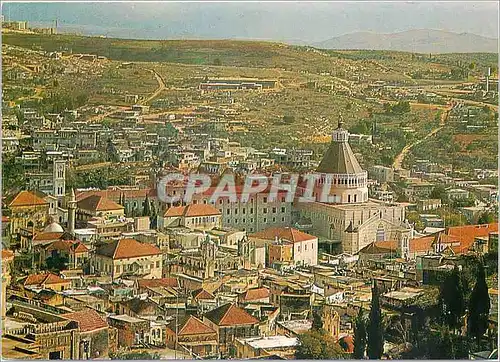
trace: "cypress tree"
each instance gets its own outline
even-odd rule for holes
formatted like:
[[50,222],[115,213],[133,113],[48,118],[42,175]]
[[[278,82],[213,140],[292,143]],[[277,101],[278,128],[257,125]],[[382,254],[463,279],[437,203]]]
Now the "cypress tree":
[[441,286],[440,290],[439,303],[442,313],[443,322],[452,330],[456,330],[460,328],[462,323],[461,319],[465,312],[465,303],[463,283],[457,266],[456,265],[450,275],[447,276]]
[[479,348],[481,339],[487,329],[488,325],[488,319],[490,308],[490,299],[487,286],[484,266],[481,262],[477,275],[477,279],[471,294],[469,302],[467,325],[467,334],[471,337],[475,339]]
[[366,327],[363,314],[363,309],[361,307],[355,320],[354,337],[354,344],[353,359],[364,359],[365,355],[366,345]]
[[149,199],[147,194],[143,203],[143,211],[142,216],[151,216],[151,205]]
[[383,330],[381,309],[380,307],[379,292],[378,288],[376,284],[373,285],[372,291],[371,310],[370,310],[368,327],[367,332],[367,354],[370,359],[380,359],[383,353],[383,345],[384,343]]

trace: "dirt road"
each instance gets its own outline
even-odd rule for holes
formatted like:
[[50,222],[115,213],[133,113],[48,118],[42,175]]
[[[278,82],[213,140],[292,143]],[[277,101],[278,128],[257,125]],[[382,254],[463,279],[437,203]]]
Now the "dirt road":
[[[441,115],[439,127],[435,128],[428,133],[425,137],[405,146],[395,159],[393,163],[393,167],[395,170],[399,170],[403,169],[402,164],[404,159],[410,150],[415,146],[419,144],[430,137],[431,137],[444,128],[450,109],[451,111],[451,106],[447,106],[444,111]],[[435,106],[434,104],[430,106]]]

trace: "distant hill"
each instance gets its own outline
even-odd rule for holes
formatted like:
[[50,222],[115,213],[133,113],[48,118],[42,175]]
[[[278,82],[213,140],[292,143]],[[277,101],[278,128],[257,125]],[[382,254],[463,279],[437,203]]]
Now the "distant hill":
[[456,33],[438,30],[421,29],[389,34],[382,34],[366,32],[361,32],[344,35],[313,44],[316,48],[331,49],[352,49],[383,50],[404,51],[420,53],[461,53],[484,52],[498,53],[498,39],[487,38],[482,36],[466,33]]

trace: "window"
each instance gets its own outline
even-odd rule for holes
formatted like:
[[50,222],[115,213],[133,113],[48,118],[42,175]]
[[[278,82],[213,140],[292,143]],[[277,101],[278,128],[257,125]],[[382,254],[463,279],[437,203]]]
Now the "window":
[[382,223],[378,225],[376,236],[376,241],[384,241],[385,239],[385,233],[384,226]]
[[242,214],[245,214],[246,212],[246,208],[243,208],[242,210]]
[[253,214],[253,208],[250,208],[250,214]]
[[281,207],[281,212],[284,213],[286,212],[286,207]]
[[230,209],[227,209],[227,213],[226,211],[227,215],[230,215]]
[[223,204],[223,200],[221,199],[219,200],[219,204],[223,205],[221,204]]
[[239,214],[238,213],[238,209],[235,209],[234,212],[235,215]]
[[267,218],[264,218],[263,221],[265,223],[267,223]]
[[160,262],[158,261],[156,261],[156,268],[159,268],[160,266]]
[[272,213],[276,213],[277,209],[278,208],[274,207],[272,209]]
[[272,219],[273,224],[274,223],[276,222],[276,218],[274,216]]
[[264,203],[267,203],[267,197],[264,197],[263,200]]
[[284,197],[282,197],[281,200],[281,202],[286,202],[286,198]]
[[263,213],[266,214],[267,214],[267,208],[263,208]]

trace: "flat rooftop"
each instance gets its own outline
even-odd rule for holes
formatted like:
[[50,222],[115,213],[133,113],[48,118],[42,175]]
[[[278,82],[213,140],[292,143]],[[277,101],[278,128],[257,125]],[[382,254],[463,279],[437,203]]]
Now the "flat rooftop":
[[240,341],[244,341],[254,349],[265,349],[282,348],[293,347],[298,345],[298,338],[293,337],[279,336],[271,336],[267,337],[256,337],[252,338],[240,339]]

